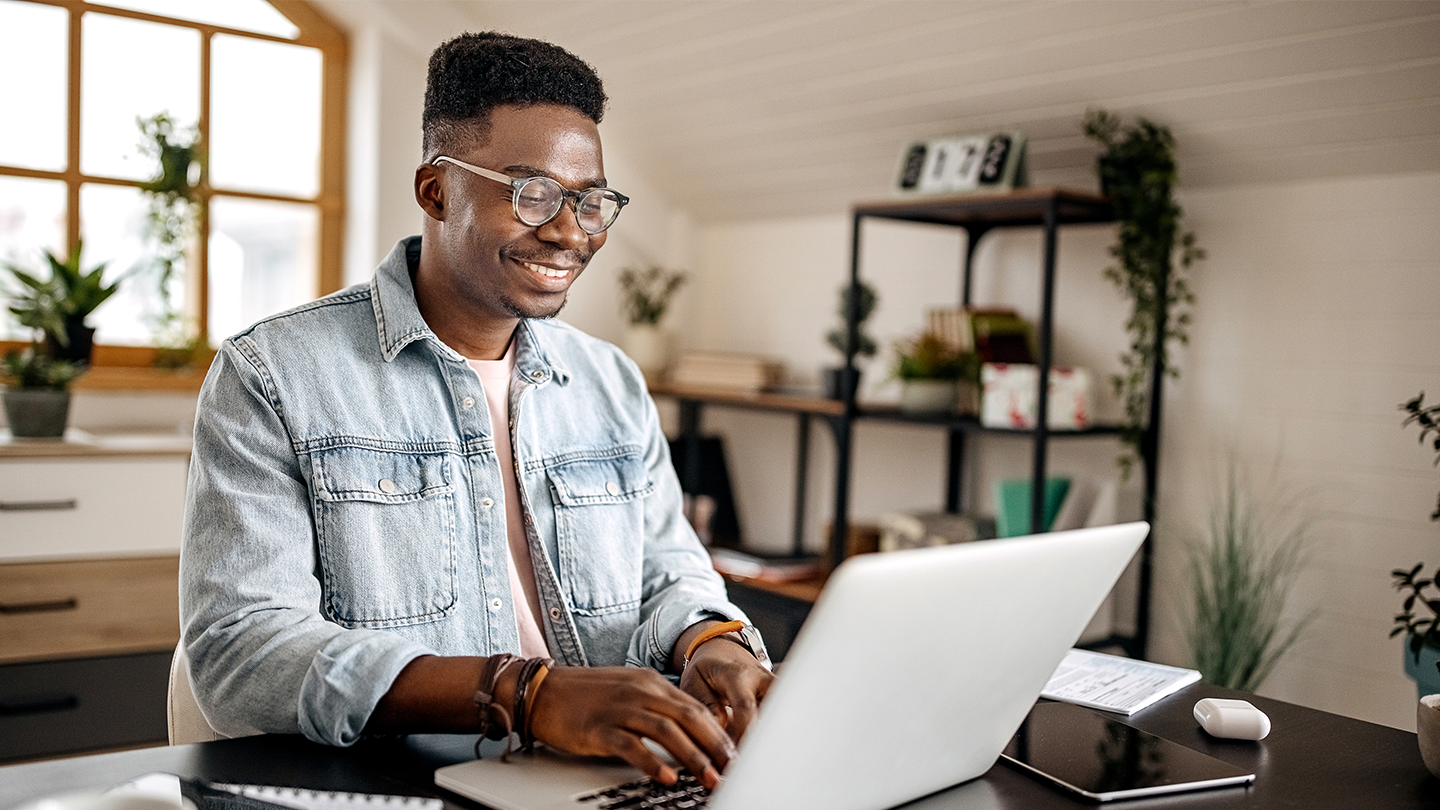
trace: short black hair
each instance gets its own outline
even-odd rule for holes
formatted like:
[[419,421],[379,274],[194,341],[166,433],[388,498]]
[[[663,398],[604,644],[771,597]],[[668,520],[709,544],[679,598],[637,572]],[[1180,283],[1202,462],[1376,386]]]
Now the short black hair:
[[587,63],[555,44],[496,32],[467,32],[442,43],[430,57],[422,120],[423,148],[426,161],[441,153],[457,140],[485,136],[490,113],[496,106],[553,104],[574,108],[598,124],[603,116],[607,100],[599,74]]

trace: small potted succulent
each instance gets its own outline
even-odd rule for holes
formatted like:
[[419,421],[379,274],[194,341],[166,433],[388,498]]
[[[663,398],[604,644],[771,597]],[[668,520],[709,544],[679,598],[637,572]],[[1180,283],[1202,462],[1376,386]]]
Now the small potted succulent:
[[54,359],[83,364],[89,364],[93,348],[94,328],[87,323],[91,313],[116,293],[120,281],[107,285],[102,281],[106,264],[102,263],[88,270],[81,270],[82,242],[77,241],[67,260],[62,262],[48,250],[42,251],[50,270],[50,278],[43,279],[8,262],[3,267],[20,286],[20,292],[10,297],[9,310],[22,326],[41,331],[44,336],[44,352]]
[[[973,405],[975,382],[979,364],[974,354],[959,348],[929,331],[896,345],[897,358],[894,373],[901,382],[900,411],[911,414],[945,414],[957,412],[957,404]],[[969,396],[961,403],[962,388],[968,388]]]
[[[826,343],[840,353],[843,365],[822,369],[825,396],[832,399],[844,399],[859,388],[860,371],[857,367],[847,380],[847,369],[843,362],[847,351],[848,325],[852,308],[852,286],[846,285],[840,288],[838,310],[839,324],[825,335]],[[864,281],[860,281],[856,290],[853,315],[856,323],[856,340],[855,354],[857,359],[873,357],[877,353],[878,344],[865,330],[865,323],[875,310],[878,302],[878,296],[873,287]]]
[[68,420],[70,400],[69,384],[86,369],[82,364],[53,358],[37,345],[33,344],[23,352],[9,351],[2,360],[5,383],[3,402],[11,435],[16,438],[55,438],[63,436]]
[[661,324],[675,294],[686,280],[685,272],[678,270],[671,271],[658,266],[651,266],[643,270],[629,267],[622,269],[619,278],[623,296],[623,305],[628,324],[624,340],[624,347],[627,353],[647,376],[657,377],[665,372],[671,358],[671,339]]

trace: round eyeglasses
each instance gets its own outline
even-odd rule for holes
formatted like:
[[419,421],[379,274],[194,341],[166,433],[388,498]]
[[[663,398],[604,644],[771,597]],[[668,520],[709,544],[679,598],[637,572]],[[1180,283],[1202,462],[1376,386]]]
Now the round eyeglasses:
[[512,206],[517,217],[526,225],[537,227],[552,220],[567,201],[574,212],[579,225],[587,234],[596,235],[608,229],[618,217],[620,211],[629,201],[629,197],[607,188],[593,188],[577,191],[567,189],[551,178],[540,176],[517,178],[469,164],[449,156],[440,156],[432,160],[432,164],[450,163],[479,176],[509,185],[513,188]]

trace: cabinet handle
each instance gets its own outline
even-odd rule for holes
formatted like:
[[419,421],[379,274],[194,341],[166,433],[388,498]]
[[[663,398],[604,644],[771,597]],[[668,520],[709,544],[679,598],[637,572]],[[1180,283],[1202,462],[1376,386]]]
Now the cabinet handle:
[[77,709],[80,701],[72,694],[59,697],[45,697],[19,702],[0,702],[0,717],[7,717],[31,714],[49,713]]
[[78,508],[78,501],[74,499],[64,499],[62,500],[18,501],[0,501],[0,511],[61,511],[74,510]]
[[0,615],[6,615],[48,612],[59,612],[78,609],[78,600],[72,597],[67,599],[22,603],[0,603]]

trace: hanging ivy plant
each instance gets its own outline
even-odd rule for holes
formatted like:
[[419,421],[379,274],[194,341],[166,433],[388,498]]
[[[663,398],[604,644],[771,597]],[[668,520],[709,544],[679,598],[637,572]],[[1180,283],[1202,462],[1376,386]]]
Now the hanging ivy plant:
[[1119,461],[1127,478],[1137,458],[1145,458],[1142,452],[1160,379],[1179,376],[1168,351],[1173,342],[1188,343],[1189,310],[1195,300],[1184,271],[1205,256],[1193,233],[1182,230],[1182,211],[1172,192],[1177,180],[1173,137],[1168,128],[1139,117],[1134,125],[1126,127],[1119,117],[1104,110],[1091,110],[1084,116],[1084,134],[1106,147],[1096,163],[1102,190],[1114,206],[1119,235],[1109,251],[1118,263],[1103,271],[1131,301],[1131,313],[1126,323],[1130,344],[1121,357],[1124,372],[1111,377],[1115,391],[1125,404],[1125,421],[1120,434],[1129,448]]
[[147,118],[136,118],[141,133],[140,152],[155,162],[155,173],[151,181],[138,183],[147,200],[146,237],[155,245],[154,280],[160,306],[154,317],[154,333],[163,364],[174,365],[176,355],[187,358],[202,346],[203,338],[196,337],[171,293],[171,287],[183,265],[188,245],[195,234],[203,204],[202,187],[204,158],[198,133],[194,128],[179,128],[166,112]]

